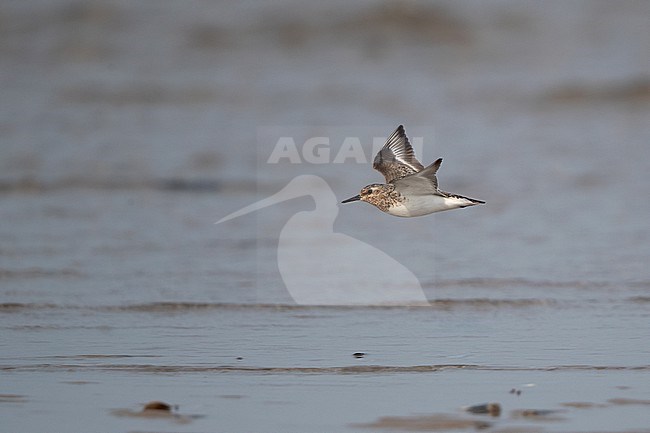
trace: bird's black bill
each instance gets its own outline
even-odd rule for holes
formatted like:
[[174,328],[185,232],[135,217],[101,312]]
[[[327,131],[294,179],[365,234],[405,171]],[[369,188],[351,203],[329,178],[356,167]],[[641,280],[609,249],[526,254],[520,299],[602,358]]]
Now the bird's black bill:
[[357,201],[361,199],[360,195],[357,195],[355,196],[342,201],[341,203],[347,203]]

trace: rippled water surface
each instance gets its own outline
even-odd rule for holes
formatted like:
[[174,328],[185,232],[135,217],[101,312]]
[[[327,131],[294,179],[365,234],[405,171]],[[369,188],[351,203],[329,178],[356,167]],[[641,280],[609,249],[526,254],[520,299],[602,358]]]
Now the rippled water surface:
[[[233,432],[386,431],[595,432],[650,431],[650,267],[650,200],[650,62],[647,54],[649,3],[626,1],[376,3],[356,2],[203,4],[199,3],[29,1],[0,5],[0,114],[0,431]],[[386,136],[402,122],[425,165],[444,156],[439,175],[441,189],[486,200],[486,205],[410,219],[392,218],[363,203],[336,204],[381,177],[370,166],[373,138]],[[378,265],[379,250],[398,262],[419,281],[426,305],[307,305],[296,295],[306,288],[311,295],[386,289],[395,268]],[[300,175],[318,176],[327,185],[319,190],[300,187],[294,197],[217,225],[213,222],[279,191]],[[299,160],[268,163],[279,137],[294,137]],[[309,137],[328,137],[330,156],[316,164],[302,146]],[[359,137],[364,159],[335,160],[347,137]],[[500,415],[472,414],[465,407],[498,402]],[[357,255],[336,233],[372,247],[372,255]],[[169,403],[172,411],[142,411],[151,400]]]

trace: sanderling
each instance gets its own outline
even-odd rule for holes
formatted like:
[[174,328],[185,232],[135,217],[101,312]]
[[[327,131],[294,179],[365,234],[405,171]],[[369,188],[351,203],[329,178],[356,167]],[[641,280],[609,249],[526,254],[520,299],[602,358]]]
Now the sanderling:
[[361,200],[373,205],[382,211],[394,216],[405,217],[415,217],[437,212],[476,205],[486,202],[442,191],[438,187],[436,173],[442,162],[442,158],[438,159],[426,168],[418,161],[405,133],[404,129],[401,124],[391,135],[376,156],[373,163],[373,167],[384,175],[387,184],[371,184],[364,187],[359,194],[343,201],[345,203]]

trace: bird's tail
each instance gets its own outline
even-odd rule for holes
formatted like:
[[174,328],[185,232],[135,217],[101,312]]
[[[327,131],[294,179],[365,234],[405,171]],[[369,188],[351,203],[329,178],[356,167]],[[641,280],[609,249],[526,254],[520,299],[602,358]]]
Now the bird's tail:
[[466,201],[468,203],[461,206],[459,207],[466,207],[481,204],[485,204],[485,201],[480,200],[463,196],[460,195],[447,193],[448,197]]

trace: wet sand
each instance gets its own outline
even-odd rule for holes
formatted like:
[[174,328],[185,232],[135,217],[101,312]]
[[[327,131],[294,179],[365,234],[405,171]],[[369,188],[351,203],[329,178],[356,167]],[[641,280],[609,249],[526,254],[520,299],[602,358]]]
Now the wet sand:
[[[15,351],[1,365],[6,390],[21,392],[2,400],[1,408],[11,414],[9,426],[21,432],[36,428],[43,418],[27,415],[36,409],[77,431],[88,421],[124,430],[207,431],[217,428],[232,431],[264,430],[263,422],[297,432],[306,430],[351,431],[379,429],[411,431],[472,431],[486,427],[494,431],[642,431],[647,423],[648,353],[635,344],[645,337],[645,306],[593,302],[570,306],[534,306],[475,308],[472,304],[450,308],[354,308],[270,306],[213,306],[209,309],[175,305],[167,309],[54,307],[4,311],[8,337],[22,339],[22,344],[9,340]],[[141,412],[145,404],[156,399],[178,408],[155,416]],[[468,413],[466,407],[495,402],[502,408],[497,415]],[[587,341],[594,328],[600,329],[601,345]],[[363,358],[352,356],[363,350]],[[561,325],[565,333],[554,332]]]

